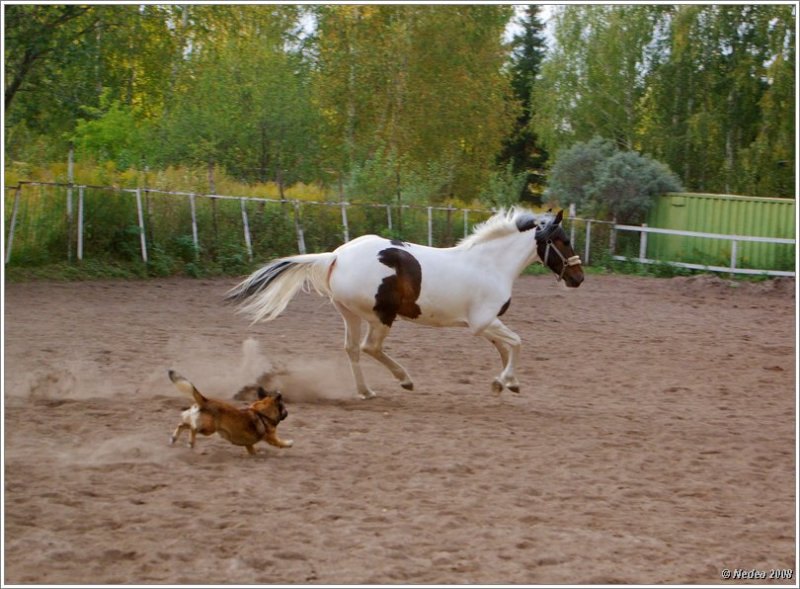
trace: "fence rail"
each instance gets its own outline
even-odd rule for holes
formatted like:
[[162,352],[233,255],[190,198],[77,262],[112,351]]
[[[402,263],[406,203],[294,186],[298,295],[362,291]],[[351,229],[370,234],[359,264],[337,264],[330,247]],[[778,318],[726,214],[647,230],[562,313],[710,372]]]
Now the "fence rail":
[[699,270],[740,274],[756,275],[765,274],[771,276],[795,276],[795,272],[779,270],[765,270],[737,267],[739,242],[768,243],[790,245],[795,245],[797,240],[788,238],[766,237],[720,234],[648,227],[647,225],[637,226],[616,224],[613,229],[617,231],[640,232],[640,239],[639,256],[635,258],[617,255],[612,255],[613,259],[621,261],[634,261],[645,264],[664,263],[647,257],[647,235],[651,233],[658,234],[731,241],[731,247],[730,262],[729,266],[711,265],[671,261],[666,263],[678,267]]
[[[187,211],[190,218],[163,231],[165,235],[185,231],[191,238],[193,260],[197,262],[201,249],[200,203],[209,203],[213,210],[202,218],[206,225],[213,223],[215,236],[217,231],[217,212],[215,203],[238,202],[235,212],[228,206],[227,229],[232,236],[238,232],[238,239],[249,261],[253,262],[258,245],[253,233],[254,222],[264,232],[266,223],[257,215],[251,217],[247,205],[280,205],[280,217],[288,224],[283,227],[282,246],[271,247],[270,253],[290,254],[292,249],[300,253],[307,253],[308,231],[320,233],[315,222],[325,224],[326,236],[322,244],[318,238],[314,247],[331,247],[350,240],[352,229],[360,233],[357,214],[355,228],[349,211],[359,209],[386,212],[368,220],[361,219],[361,228],[369,232],[399,231],[403,225],[405,212],[415,212],[417,221],[413,232],[417,241],[426,240],[428,245],[452,245],[455,236],[451,232],[454,223],[462,225],[463,236],[468,235],[473,224],[493,214],[494,210],[392,203],[312,201],[163,190],[145,187],[127,188],[52,182],[23,181],[5,188],[14,198],[7,236],[5,263],[10,262],[19,219],[20,202],[24,187],[65,190],[66,240],[67,259],[72,260],[72,244],[75,239],[77,260],[83,260],[86,235],[86,193],[91,191],[132,197],[136,207],[135,216],[128,221],[118,220],[125,227],[116,231],[127,235],[125,228],[135,230],[137,255],[146,263],[152,259],[148,250],[148,229],[151,241],[159,242],[153,236],[153,226],[159,223],[159,216],[150,197],[159,194],[171,202],[186,202],[180,210]],[[738,244],[744,242],[795,245],[795,239],[738,235],[727,235],[619,224],[574,216],[574,208],[570,207],[570,216],[564,223],[576,250],[583,253],[583,264],[590,264],[598,250],[615,260],[650,264],[663,263],[678,267],[713,272],[778,276],[795,276],[795,271],[746,268],[738,260]],[[647,234],[659,234],[730,241],[731,245],[730,265],[725,266],[716,263],[706,264],[651,259],[647,255]],[[639,233],[638,255],[620,255],[617,250],[635,251],[635,245],[628,240],[623,248],[619,248],[618,239],[623,234]],[[302,206],[338,210],[334,219],[329,215],[323,219],[316,214],[304,222]],[[435,223],[435,216],[446,213],[445,236],[441,236],[442,219]],[[76,190],[78,195],[77,224],[74,215],[73,198]],[[403,233],[410,232],[410,223],[406,221]],[[419,213],[426,215],[420,224]],[[293,241],[295,245],[291,247],[286,239]],[[441,231],[437,240],[437,225]],[[259,253],[264,254],[263,243]],[[134,247],[130,241],[128,251]],[[165,207],[167,201],[159,201]],[[583,231],[578,230],[583,222]]]
[[[53,182],[23,181],[14,186],[6,186],[7,191],[14,191],[14,210],[8,235],[6,251],[6,264],[10,261],[17,222],[16,212],[23,187],[63,188],[67,190],[66,204],[69,232],[72,232],[72,191],[78,191],[77,260],[83,260],[84,220],[84,195],[87,190],[106,191],[135,196],[141,260],[148,263],[145,213],[142,198],[156,195],[188,199],[191,219],[193,245],[197,252],[200,248],[198,228],[197,199],[206,199],[212,202],[221,201],[236,201],[240,203],[243,239],[249,259],[253,259],[253,243],[246,203],[278,204],[291,207],[298,253],[307,253],[305,230],[301,217],[301,206],[320,206],[340,209],[341,219],[341,234],[343,242],[350,241],[350,224],[347,210],[354,207],[384,210],[386,215],[385,228],[392,230],[396,219],[392,212],[401,215],[405,211],[424,211],[427,216],[427,245],[434,246],[434,212],[454,213],[460,210],[462,218],[463,235],[467,236],[471,230],[469,216],[473,214],[489,216],[494,211],[482,209],[445,206],[360,202],[340,202],[229,195],[155,189],[146,187],[128,188]],[[71,239],[68,235],[68,256],[71,260]]]

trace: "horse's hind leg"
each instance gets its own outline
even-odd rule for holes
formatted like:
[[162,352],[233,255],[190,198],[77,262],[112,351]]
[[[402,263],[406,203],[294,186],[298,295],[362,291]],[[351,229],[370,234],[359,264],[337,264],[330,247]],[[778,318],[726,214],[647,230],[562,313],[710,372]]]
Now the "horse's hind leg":
[[345,323],[345,349],[349,359],[358,394],[361,398],[366,399],[374,397],[375,393],[366,385],[360,363],[360,350],[359,343],[361,332],[361,318],[341,304],[334,302],[335,306],[342,316]]
[[369,328],[361,347],[363,351],[371,356],[388,368],[393,375],[400,383],[402,387],[408,390],[413,390],[413,383],[406,369],[391,357],[383,351],[383,342],[389,332],[390,328],[383,324],[369,323]]
[[500,354],[504,367],[503,371],[494,381],[492,387],[494,391],[500,393],[505,386],[514,392],[519,392],[519,384],[515,374],[515,368],[518,360],[521,343],[519,336],[503,324],[499,319],[495,319],[481,334],[494,345]]

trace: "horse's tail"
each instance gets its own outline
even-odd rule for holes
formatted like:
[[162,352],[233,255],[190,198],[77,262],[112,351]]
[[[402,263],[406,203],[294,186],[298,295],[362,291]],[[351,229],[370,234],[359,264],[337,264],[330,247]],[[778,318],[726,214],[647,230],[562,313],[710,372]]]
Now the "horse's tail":
[[300,288],[311,286],[320,294],[331,296],[329,284],[329,273],[336,256],[333,252],[326,253],[298,255],[274,260],[258,270],[229,291],[225,300],[239,305],[239,311],[251,317],[254,323],[261,320],[270,321],[280,315]]

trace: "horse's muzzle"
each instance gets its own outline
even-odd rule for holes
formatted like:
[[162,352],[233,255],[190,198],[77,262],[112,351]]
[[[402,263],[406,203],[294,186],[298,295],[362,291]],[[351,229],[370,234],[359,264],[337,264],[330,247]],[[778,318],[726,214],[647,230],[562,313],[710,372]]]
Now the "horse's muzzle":
[[576,255],[567,259],[562,270],[562,276],[566,286],[572,288],[577,288],[584,281],[584,272],[583,274],[580,258]]
[[575,276],[569,275],[565,275],[564,280],[566,286],[572,288],[577,288],[584,281],[584,277],[582,273]]

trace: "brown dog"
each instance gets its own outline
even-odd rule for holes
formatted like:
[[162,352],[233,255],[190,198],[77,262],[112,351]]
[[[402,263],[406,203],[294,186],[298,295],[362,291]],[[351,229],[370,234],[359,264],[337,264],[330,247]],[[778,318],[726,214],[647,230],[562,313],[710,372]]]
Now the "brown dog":
[[246,408],[238,408],[226,402],[205,397],[186,379],[174,371],[169,369],[169,377],[179,390],[193,397],[195,404],[181,414],[181,422],[171,436],[170,443],[174,444],[181,432],[186,429],[190,430],[190,447],[194,447],[197,433],[210,435],[216,432],[235,445],[245,446],[249,454],[255,454],[254,444],[262,440],[279,448],[285,448],[293,445],[293,441],[278,438],[276,429],[279,422],[289,416],[280,393],[270,395],[260,386],[257,393],[259,399]]

